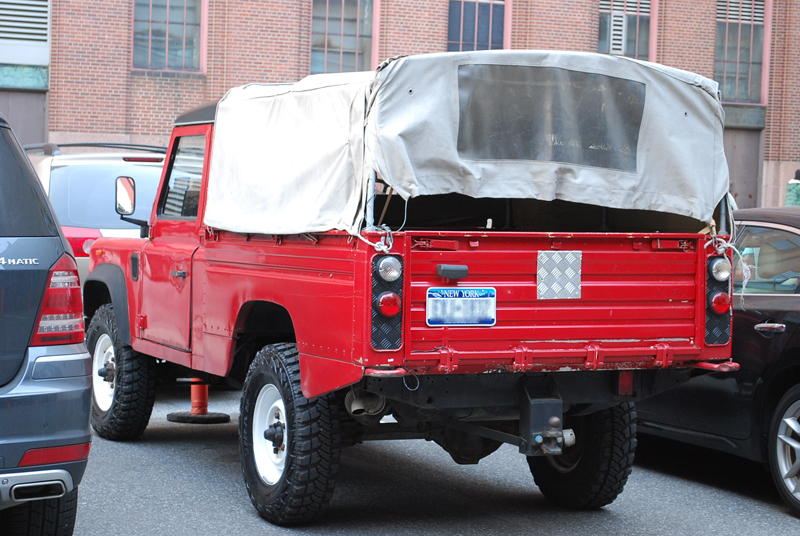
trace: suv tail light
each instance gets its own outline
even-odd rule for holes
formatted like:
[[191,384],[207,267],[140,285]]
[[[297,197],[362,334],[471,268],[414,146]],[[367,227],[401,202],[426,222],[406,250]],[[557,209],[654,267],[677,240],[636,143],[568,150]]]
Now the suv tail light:
[[31,346],[38,346],[82,343],[84,338],[83,308],[78,270],[74,259],[65,253],[50,271],[47,285],[32,339]]

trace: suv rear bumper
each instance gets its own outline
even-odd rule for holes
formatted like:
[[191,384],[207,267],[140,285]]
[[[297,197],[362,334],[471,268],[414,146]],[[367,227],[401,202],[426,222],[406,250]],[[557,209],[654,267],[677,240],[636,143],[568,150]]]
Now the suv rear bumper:
[[86,466],[86,460],[81,460],[38,466],[18,467],[23,456],[28,450],[83,444],[91,442],[90,416],[91,408],[91,357],[83,344],[44,347],[30,347],[20,370],[12,381],[0,389],[0,500],[0,510],[10,506],[11,486],[39,482],[62,482],[65,494],[80,483]]

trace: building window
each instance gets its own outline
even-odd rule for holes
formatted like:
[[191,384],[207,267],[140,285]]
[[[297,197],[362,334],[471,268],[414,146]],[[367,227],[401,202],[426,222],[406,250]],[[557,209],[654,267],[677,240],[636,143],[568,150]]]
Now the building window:
[[134,10],[134,37],[133,66],[137,68],[152,69],[200,70],[201,34],[201,16],[202,0],[136,0]]
[[311,73],[349,72],[370,70],[372,66],[373,0],[313,0],[311,64]]
[[501,0],[485,0],[473,1],[451,0],[449,6],[448,39],[447,51],[466,51],[504,49],[504,33],[505,1]]
[[765,0],[717,0],[717,16],[714,77],[720,86],[722,100],[729,102],[761,102],[762,71],[765,40],[765,28],[764,24]]
[[649,60],[650,25],[651,19],[651,0],[600,0],[598,52],[624,56],[644,60]]

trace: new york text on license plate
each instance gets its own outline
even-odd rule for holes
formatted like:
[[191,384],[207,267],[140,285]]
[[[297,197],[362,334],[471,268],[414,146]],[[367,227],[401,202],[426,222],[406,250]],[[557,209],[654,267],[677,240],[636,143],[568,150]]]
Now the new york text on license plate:
[[432,287],[427,289],[426,306],[426,317],[427,325],[432,327],[445,326],[493,326],[496,322],[496,288],[450,288]]

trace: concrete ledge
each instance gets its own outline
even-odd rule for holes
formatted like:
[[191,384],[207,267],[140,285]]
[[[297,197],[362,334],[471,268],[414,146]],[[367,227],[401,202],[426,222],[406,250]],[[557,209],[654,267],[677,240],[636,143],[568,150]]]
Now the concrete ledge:
[[764,130],[766,122],[766,107],[759,105],[745,105],[723,104],[725,115],[725,119],[724,128],[756,130]]

